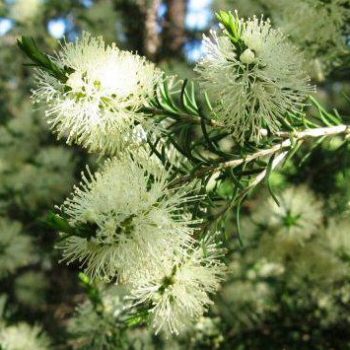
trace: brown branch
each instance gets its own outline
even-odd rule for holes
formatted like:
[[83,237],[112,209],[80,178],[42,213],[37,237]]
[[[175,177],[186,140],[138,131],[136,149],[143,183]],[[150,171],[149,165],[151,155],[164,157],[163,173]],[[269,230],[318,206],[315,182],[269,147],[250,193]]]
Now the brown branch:
[[310,129],[288,133],[289,138],[267,149],[260,150],[243,158],[235,159],[223,162],[217,165],[203,167],[192,174],[184,176],[174,180],[170,185],[171,187],[175,187],[192,180],[196,178],[200,178],[210,173],[220,172],[229,168],[234,168],[244,163],[248,163],[259,158],[272,155],[292,147],[295,142],[309,138],[314,138],[342,134],[349,135],[350,131],[350,125],[340,125],[336,126]]

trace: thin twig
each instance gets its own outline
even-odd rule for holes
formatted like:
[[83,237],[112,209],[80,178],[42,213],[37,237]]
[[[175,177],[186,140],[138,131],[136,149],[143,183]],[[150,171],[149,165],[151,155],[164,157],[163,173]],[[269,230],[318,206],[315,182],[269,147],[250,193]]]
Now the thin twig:
[[173,187],[177,186],[190,181],[195,178],[200,178],[210,173],[220,172],[229,168],[234,168],[244,163],[248,163],[256,159],[274,154],[285,149],[292,147],[295,141],[308,138],[312,138],[342,134],[349,134],[350,130],[350,126],[346,125],[339,125],[335,126],[309,129],[307,129],[300,131],[295,131],[288,133],[289,138],[267,149],[260,150],[243,158],[226,161],[214,166],[206,166],[201,168],[192,174],[181,177],[177,179],[170,184]]

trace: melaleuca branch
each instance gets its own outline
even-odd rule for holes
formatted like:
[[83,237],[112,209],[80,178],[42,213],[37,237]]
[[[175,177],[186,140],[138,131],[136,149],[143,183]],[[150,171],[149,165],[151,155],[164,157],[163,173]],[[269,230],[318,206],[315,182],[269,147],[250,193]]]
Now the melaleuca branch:
[[[236,210],[237,227],[243,201],[253,188],[265,180],[273,197],[269,182],[270,174],[297,151],[299,146],[309,139],[316,146],[326,137],[349,134],[349,128],[336,113],[329,113],[309,94],[315,91],[304,68],[301,53],[287,41],[285,36],[262,18],[240,19],[237,13],[221,12],[217,17],[223,27],[203,39],[206,55],[196,64],[196,82],[169,77],[145,58],[131,52],[121,50],[114,44],[107,46],[102,38],[85,33],[74,43],[65,43],[53,57],[42,53],[33,40],[25,37],[18,44],[35,66],[37,88],[33,90],[33,100],[45,106],[45,115],[54,133],[69,144],[78,144],[88,151],[108,158],[94,174],[87,167],[79,184],[59,208],[59,214],[50,215],[50,223],[61,232],[57,246],[67,264],[77,261],[81,263],[88,278],[84,281],[98,317],[103,306],[90,279],[121,283],[128,288],[128,300],[141,312],[129,322],[139,324],[147,317],[155,332],[178,334],[184,331],[203,315],[210,303],[210,295],[218,290],[227,272],[221,244],[225,229],[223,219],[232,209]],[[221,181],[230,182],[231,192],[222,196],[216,188]],[[312,118],[306,115],[307,99],[317,108],[318,115]],[[230,142],[226,150],[220,143],[225,141]]]
[[206,176],[210,173],[220,172],[229,168],[234,168],[242,164],[248,163],[260,158],[273,155],[287,149],[291,149],[295,145],[297,141],[302,141],[309,138],[317,138],[327,136],[342,135],[349,136],[350,126],[346,125],[336,125],[338,126],[325,127],[312,129],[308,129],[301,131],[295,131],[290,133],[284,132],[276,133],[276,136],[280,136],[287,139],[274,145],[270,148],[260,150],[254,153],[250,154],[243,158],[235,159],[202,168],[197,170],[191,174],[177,179],[171,183],[171,186],[177,186],[193,180],[193,178],[199,178]]

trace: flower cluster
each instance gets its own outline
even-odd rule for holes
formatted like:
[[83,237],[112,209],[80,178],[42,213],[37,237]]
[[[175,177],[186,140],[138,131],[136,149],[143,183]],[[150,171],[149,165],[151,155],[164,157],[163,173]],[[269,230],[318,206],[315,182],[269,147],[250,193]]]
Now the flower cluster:
[[[130,297],[136,304],[143,303],[151,306],[153,324],[157,332],[162,329],[174,333],[179,332],[188,322],[201,316],[210,302],[208,295],[218,289],[225,270],[214,243],[203,241],[199,246],[193,238],[194,227],[197,222],[185,208],[196,198],[188,195],[191,189],[187,186],[180,189],[170,189],[167,182],[168,172],[157,162],[149,159],[147,163],[127,157],[127,158],[108,160],[100,172],[84,178],[81,187],[77,187],[72,197],[66,200],[61,209],[63,214],[68,216],[70,225],[77,228],[77,234],[63,237],[63,241],[59,246],[63,251],[64,259],[69,262],[78,260],[85,264],[87,273],[102,278],[113,279],[117,273],[119,282],[129,287]],[[83,235],[79,235],[79,226],[84,228]]]
[[0,240],[0,277],[6,276],[9,273],[13,273],[16,269],[26,265],[33,259],[33,246],[30,237],[26,236],[22,233],[22,226],[19,222],[15,221],[10,221],[7,219],[0,217],[0,233],[1,231]]
[[[271,331],[279,333],[279,329],[273,330],[277,324],[287,325],[292,320],[297,319],[299,315],[308,320],[297,332],[313,333],[311,324],[318,324],[319,329],[326,329],[342,322],[348,327],[350,320],[349,315],[346,311],[350,294],[350,286],[348,277],[349,261],[349,221],[337,218],[324,229],[320,200],[316,200],[314,194],[304,186],[288,188],[280,197],[282,212],[285,208],[287,198],[292,203],[292,192],[298,205],[290,205],[291,213],[299,213],[300,226],[290,227],[289,232],[280,219],[275,222],[276,212],[266,205],[265,214],[259,217],[259,225],[255,227],[254,239],[242,248],[234,250],[232,261],[228,268],[229,282],[223,287],[218,306],[220,313],[237,334],[251,330],[253,333],[265,325],[272,321],[272,326]],[[244,219],[249,221],[256,220],[249,215]],[[277,226],[271,226],[271,217]],[[276,315],[283,315],[281,319],[275,319]],[[247,233],[243,230],[243,240]],[[258,201],[258,207],[263,203]],[[303,244],[299,243],[303,238]],[[249,228],[246,224],[244,229]]]
[[23,22],[24,23],[32,21],[40,14],[42,6],[43,5],[42,0],[15,0],[15,1],[10,8],[10,17],[22,23]]
[[70,151],[60,146],[49,146],[45,145],[47,133],[43,131],[39,123],[35,114],[31,113],[28,105],[24,104],[23,108],[20,108],[21,115],[10,119],[5,125],[0,126],[0,178],[2,185],[0,191],[0,201],[2,210],[16,206],[27,211],[37,210],[48,205],[56,201],[62,200],[71,188],[74,180],[74,172],[76,164]]
[[252,214],[252,218],[255,223],[278,231],[282,236],[300,240],[301,241],[310,238],[310,236],[316,233],[322,221],[323,215],[322,209],[323,205],[322,201],[318,199],[310,189],[305,186],[290,187],[281,193],[278,199],[280,203],[276,203],[271,197],[264,199],[264,204],[259,206]]
[[45,299],[45,293],[48,287],[49,283],[44,274],[45,273],[34,271],[27,271],[17,277],[14,284],[14,293],[18,301],[23,304],[33,309],[39,308],[42,306]]
[[66,200],[62,208],[63,212],[68,215],[70,224],[74,226],[83,224],[96,226],[96,235],[89,237],[72,236],[65,239],[61,247],[64,251],[65,259],[69,261],[77,259],[87,264],[86,272],[93,276],[106,277],[114,275],[117,270],[121,279],[123,279],[123,271],[144,257],[148,259],[153,256],[163,255],[167,246],[181,246],[186,247],[191,238],[192,230],[189,226],[194,222],[189,216],[181,212],[181,206],[185,201],[185,191],[169,191],[166,187],[167,172],[156,164],[151,162],[142,164],[127,157],[123,159],[114,159],[106,162],[102,170],[93,175],[88,170],[88,175],[83,177],[83,182],[80,187],[76,187],[74,195]]
[[113,286],[106,289],[99,291],[99,297],[100,301],[97,307],[91,300],[87,300],[77,307],[75,315],[70,321],[68,325],[68,329],[73,339],[72,344],[74,349],[84,349],[87,343],[93,349],[109,349],[116,348],[117,344],[121,347],[122,339],[118,326],[123,324],[123,320],[125,313],[126,306],[124,300],[125,290],[117,286]]
[[[212,338],[217,349],[221,346],[222,336],[216,323],[202,317],[212,304],[211,295],[218,291],[227,273],[217,228],[225,233],[235,205],[238,216],[243,200],[260,181],[270,177],[270,173],[294,148],[293,135],[298,142],[307,138],[328,136],[338,133],[347,134],[347,125],[341,125],[337,114],[324,113],[315,101],[325,128],[303,118],[305,101],[313,88],[304,69],[305,62],[299,50],[289,42],[283,32],[272,28],[270,20],[255,16],[245,20],[229,12],[220,12],[217,16],[222,28],[204,39],[205,55],[195,68],[202,95],[196,93],[197,85],[183,81],[179,87],[171,76],[168,83],[155,65],[139,55],[119,49],[115,44],[107,45],[101,37],[94,37],[85,32],[73,43],[65,42],[53,58],[40,52],[33,39],[24,36],[18,43],[35,65],[37,87],[33,92],[33,100],[45,104],[47,121],[57,136],[108,159],[94,173],[87,167],[80,184],[49,219],[61,233],[57,246],[66,264],[79,263],[87,275],[80,274],[89,298],[80,308],[68,327],[73,340],[69,345],[74,348],[123,349],[129,326],[150,323],[155,334],[176,335],[197,328],[199,342],[204,334]],[[311,312],[318,322],[332,323],[335,316],[350,299],[350,286],[346,274],[350,252],[350,241],[347,237],[348,224],[342,222],[325,226],[323,203],[305,186],[287,188],[278,198],[265,199],[256,212],[241,222],[251,230],[248,245],[237,250],[228,243],[235,261],[230,265],[232,281],[224,288],[218,308],[223,305],[223,328],[237,320],[228,336],[239,336],[237,331],[260,324],[259,330],[270,332],[269,323],[288,310]],[[69,153],[59,147],[40,148],[39,138],[24,137],[25,142],[36,147],[35,155],[25,147],[18,151],[17,140],[28,132],[37,135],[39,128],[28,120],[23,123],[17,119],[0,128],[0,178],[3,184],[0,194],[1,200],[10,196],[9,204],[1,203],[0,208],[10,212],[20,202],[34,211],[46,201],[59,199],[69,186],[68,176],[73,178],[74,164]],[[1,277],[27,263],[31,257],[31,240],[21,235],[21,225],[0,218]],[[25,348],[43,350],[51,345],[37,327],[23,325],[4,327],[0,322],[0,349],[15,350]],[[24,270],[13,284],[13,296],[28,307],[37,306],[46,288],[45,275]],[[300,9],[313,22],[317,17],[317,7],[309,0],[299,9],[296,0],[290,8],[297,17]],[[332,31],[322,33],[304,33],[305,43],[312,43],[314,35],[321,35],[327,44],[333,41]],[[99,283],[113,283],[113,287],[99,291]],[[289,330],[293,320],[293,315],[282,328]],[[344,4],[343,0],[327,0],[327,4]],[[265,0],[277,7],[278,0]],[[313,129],[300,130],[303,124]],[[6,153],[1,151],[1,145],[7,146]],[[328,292],[339,287],[331,297]],[[350,317],[338,317],[349,322]]]
[[272,3],[272,17],[276,25],[278,25],[284,33],[288,34],[295,43],[300,47],[305,49],[307,61],[305,66],[315,79],[322,81],[331,68],[339,64],[339,57],[347,55],[348,50],[344,33],[344,29],[350,18],[350,11],[347,0],[333,0],[327,1],[313,0],[281,1],[269,0],[268,2]]
[[161,78],[162,72],[144,58],[126,51],[119,50],[114,44],[107,46],[101,37],[96,38],[85,32],[77,42],[65,44],[62,49],[52,60],[60,70],[65,72],[64,76],[59,79],[50,75],[47,71],[38,69],[37,77],[38,87],[33,94],[35,100],[46,102],[46,114],[50,125],[57,133],[59,137],[66,137],[68,143],[75,142],[91,150],[106,153],[115,153],[126,147],[137,147],[142,141],[139,130],[150,131],[153,126],[140,110],[153,95],[155,85]]
[[30,350],[48,350],[50,347],[50,342],[48,338],[42,331],[40,327],[36,326],[32,327],[25,323],[21,323],[11,326],[6,327],[4,326],[0,326],[0,348],[4,350],[21,350],[25,349]]
[[308,83],[309,79],[303,70],[303,60],[301,55],[295,47],[290,44],[281,32],[272,28],[269,20],[259,19],[255,17],[246,21],[239,19],[237,13],[234,15],[225,13],[221,16],[221,21],[225,27],[221,33],[212,32],[212,36],[203,38],[207,54],[198,64],[196,69],[201,87],[207,92],[212,101],[216,101],[213,106],[212,117],[222,123],[224,127],[232,128],[233,136],[237,142],[243,143],[246,139],[257,141],[261,138],[260,129],[264,127],[273,132],[277,130],[286,112],[300,109],[312,89]]
[[[346,43],[346,39],[348,31],[346,24],[349,20],[350,14],[349,4],[348,0],[331,0],[327,1],[317,0],[298,0],[294,1],[284,0],[235,0],[235,8],[245,17],[262,14],[266,15],[271,19],[272,23],[278,27],[287,35],[289,39],[301,49],[305,55],[304,67],[313,79],[319,81],[324,81],[327,74],[335,67],[341,63],[342,59],[347,57],[348,53],[348,49]],[[231,1],[221,1],[220,2],[221,9],[226,8],[230,8],[232,5]]]
[[185,254],[176,252],[172,253],[170,257],[161,257],[152,261],[153,266],[149,266],[147,272],[139,268],[132,273],[130,281],[132,287],[131,294],[131,298],[137,302],[147,303],[151,305],[152,324],[157,334],[160,330],[164,330],[168,333],[173,333],[177,334],[188,327],[203,314],[207,307],[211,302],[208,295],[218,290],[220,283],[224,277],[225,267],[219,260],[220,252],[215,244],[207,239],[203,239],[198,246],[194,244]]
[[338,256],[346,258],[350,257],[350,225],[349,220],[342,219],[338,220],[332,220],[329,224],[326,231],[326,245],[332,249]]
[[[166,167],[160,157],[150,156],[148,146],[142,144],[146,137],[158,135],[161,128],[146,118],[144,107],[149,107],[157,84],[162,81],[162,72],[144,58],[129,52],[119,50],[115,45],[106,46],[101,37],[95,38],[85,33],[74,43],[66,43],[55,57],[44,56],[45,64],[36,69],[38,88],[33,92],[34,100],[45,101],[47,121],[60,137],[66,137],[68,143],[78,143],[91,151],[116,156],[108,160],[94,175],[88,170],[83,176],[81,184],[60,208],[62,219],[66,220],[70,229],[63,232],[58,248],[63,252],[63,260],[68,263],[79,261],[89,276],[107,281],[114,281],[128,287],[130,300],[136,305],[146,305],[156,332],[178,333],[204,313],[210,303],[209,295],[217,290],[225,272],[220,251],[207,235],[196,240],[194,234],[200,221],[192,211],[193,205],[200,197],[192,195],[195,184],[188,184],[178,189],[171,185],[175,168],[179,165],[178,150],[173,149],[163,140],[157,140],[156,149],[169,159]],[[48,163],[49,156],[41,155],[40,160]],[[33,49],[29,42],[24,39],[22,47],[28,45]],[[50,70],[46,65],[49,61]]]

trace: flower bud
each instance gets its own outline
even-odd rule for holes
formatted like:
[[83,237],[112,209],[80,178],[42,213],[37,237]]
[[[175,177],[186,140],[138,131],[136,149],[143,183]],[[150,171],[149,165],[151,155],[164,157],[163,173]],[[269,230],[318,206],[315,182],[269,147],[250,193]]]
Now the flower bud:
[[255,60],[255,55],[253,51],[248,48],[240,55],[240,61],[245,64],[250,64],[254,62]]

